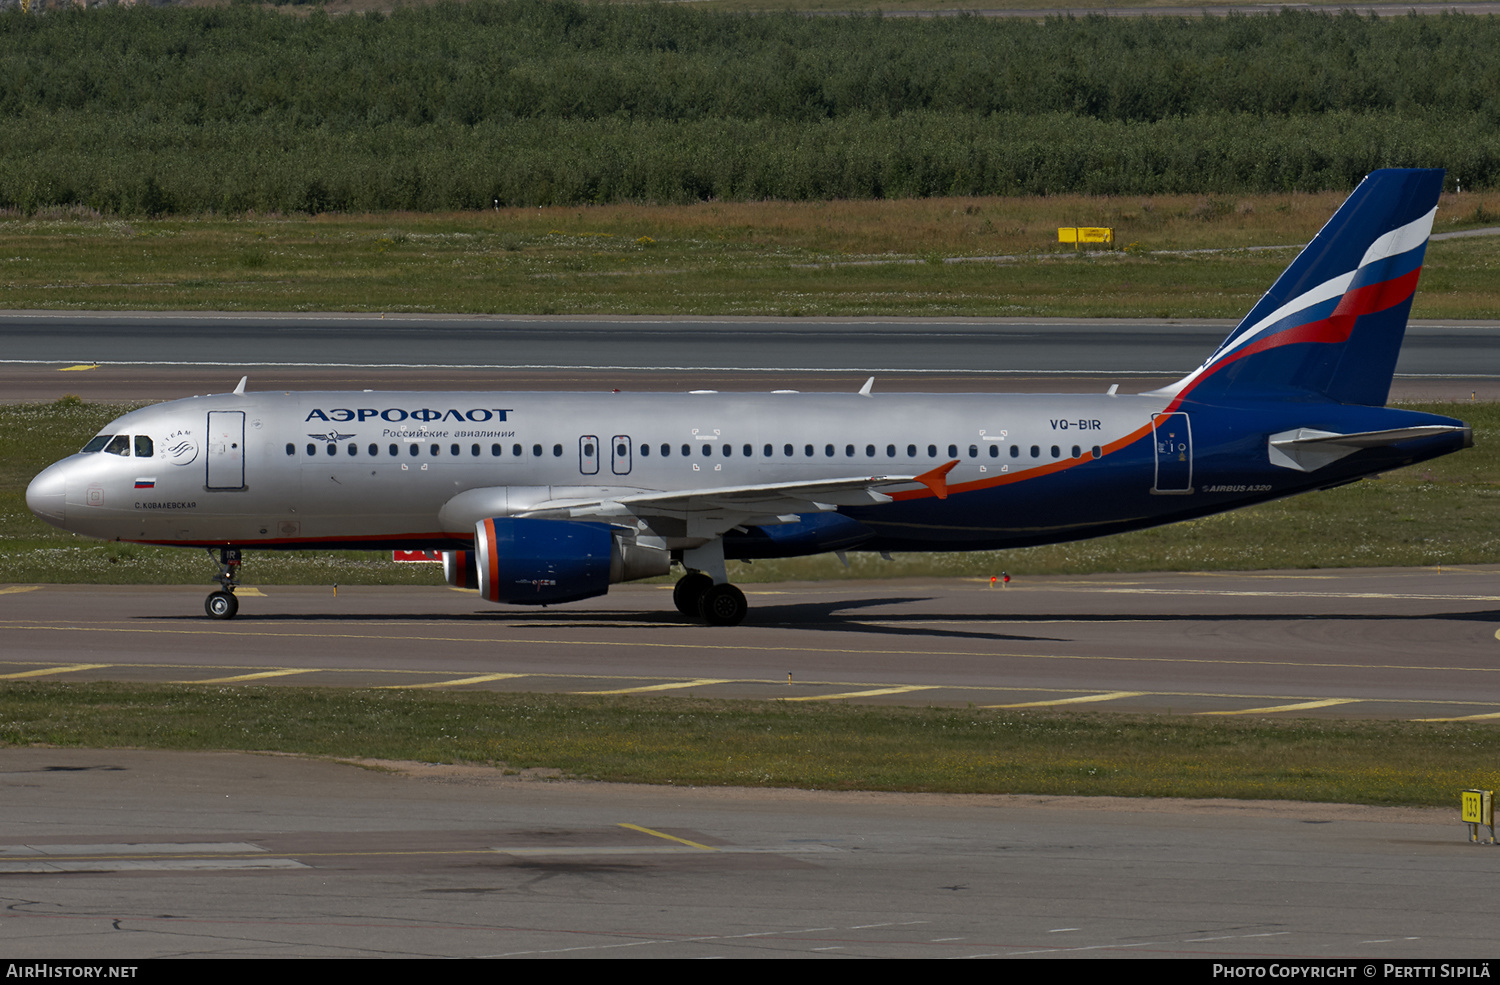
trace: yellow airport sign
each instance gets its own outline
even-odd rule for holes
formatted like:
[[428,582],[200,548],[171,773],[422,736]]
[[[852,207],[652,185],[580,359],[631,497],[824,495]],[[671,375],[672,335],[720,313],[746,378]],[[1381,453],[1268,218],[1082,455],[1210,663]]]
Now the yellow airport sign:
[[1102,243],[1113,244],[1114,232],[1112,227],[1058,227],[1058,239],[1060,243]]
[[1461,820],[1470,826],[1470,842],[1480,841],[1479,826],[1489,827],[1490,844],[1495,844],[1493,813],[1493,792],[1485,790],[1472,789],[1461,791]]

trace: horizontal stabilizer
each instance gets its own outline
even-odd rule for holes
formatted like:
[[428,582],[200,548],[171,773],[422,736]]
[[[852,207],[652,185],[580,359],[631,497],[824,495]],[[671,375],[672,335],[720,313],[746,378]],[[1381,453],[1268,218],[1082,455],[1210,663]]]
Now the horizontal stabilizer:
[[1268,444],[1270,464],[1305,472],[1312,472],[1361,449],[1390,446],[1403,441],[1467,431],[1463,426],[1431,425],[1344,434],[1304,428],[1271,435]]

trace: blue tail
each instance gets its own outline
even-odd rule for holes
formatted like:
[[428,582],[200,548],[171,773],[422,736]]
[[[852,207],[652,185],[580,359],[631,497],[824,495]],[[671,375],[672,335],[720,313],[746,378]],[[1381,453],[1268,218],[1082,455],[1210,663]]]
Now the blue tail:
[[1160,393],[1209,401],[1219,398],[1303,399],[1320,397],[1347,404],[1383,406],[1386,402],[1442,186],[1443,170],[1390,169],[1371,173],[1202,367]]

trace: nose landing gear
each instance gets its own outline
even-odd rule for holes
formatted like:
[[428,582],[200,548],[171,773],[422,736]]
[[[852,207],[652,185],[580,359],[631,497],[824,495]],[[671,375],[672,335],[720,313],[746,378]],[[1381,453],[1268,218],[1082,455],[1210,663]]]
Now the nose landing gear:
[[[205,600],[205,612],[210,618],[224,620],[233,618],[237,613],[239,605],[233,590],[237,587],[239,569],[242,562],[240,549],[235,548],[220,548],[217,561],[220,571],[214,579],[221,585],[220,590],[210,593]],[[214,552],[212,548],[207,548],[211,558]]]

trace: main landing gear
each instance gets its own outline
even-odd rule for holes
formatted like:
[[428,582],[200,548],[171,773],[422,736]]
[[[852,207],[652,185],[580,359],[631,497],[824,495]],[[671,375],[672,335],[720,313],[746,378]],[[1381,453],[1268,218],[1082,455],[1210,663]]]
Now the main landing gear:
[[[214,619],[226,620],[234,617],[237,613],[239,605],[233,590],[238,586],[238,574],[242,559],[240,550],[236,548],[221,548],[218,553],[218,564],[220,572],[214,579],[222,588],[209,594],[205,600],[204,607],[208,616]],[[213,556],[213,548],[208,548],[209,555]]]
[[722,538],[715,537],[698,547],[683,550],[680,560],[687,572],[674,588],[673,600],[677,609],[685,615],[702,617],[709,625],[731,626],[739,624],[745,618],[748,606],[743,591],[728,583]]
[[710,625],[732,626],[741,623],[748,612],[748,605],[743,592],[730,583],[714,584],[713,579],[702,572],[691,571],[678,581],[673,591],[673,601],[677,609],[685,615],[702,618]]

